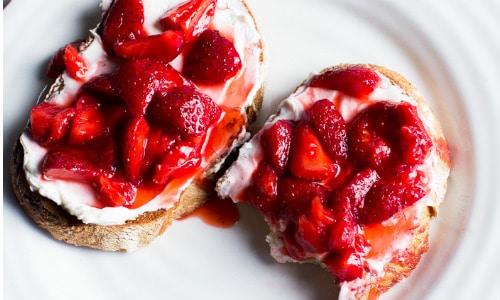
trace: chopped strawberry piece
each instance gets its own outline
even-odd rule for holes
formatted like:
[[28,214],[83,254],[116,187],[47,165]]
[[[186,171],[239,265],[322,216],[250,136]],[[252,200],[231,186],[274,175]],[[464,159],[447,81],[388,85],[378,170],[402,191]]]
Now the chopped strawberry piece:
[[143,117],[138,117],[131,119],[124,125],[122,141],[122,161],[127,178],[132,184],[137,185],[143,180],[141,173],[148,139],[149,129],[149,125]]
[[137,188],[128,181],[124,179],[117,177],[112,178],[104,176],[99,176],[94,184],[97,189],[98,200],[107,206],[115,207],[122,206],[127,207],[131,207],[135,200],[137,192]]
[[83,90],[89,93],[95,94],[97,96],[105,102],[117,102],[116,100],[118,96],[112,81],[110,74],[106,74],[98,76],[91,79],[82,86]]
[[350,125],[348,134],[349,144],[349,153],[359,167],[362,168],[369,166],[374,167],[379,173],[388,172],[391,168],[383,167],[387,164],[396,163],[401,161],[411,165],[423,162],[427,155],[432,143],[416,113],[416,109],[413,105],[406,103],[402,103],[378,102],[367,108],[358,115]]
[[264,150],[265,148],[264,155],[267,161],[272,164],[273,168],[280,173],[282,173],[287,165],[289,152],[292,135],[293,125],[290,121],[284,120],[279,120],[270,127],[263,132],[261,136],[261,144]]
[[252,177],[253,182],[258,192],[262,193],[274,199],[277,195],[277,182],[278,178],[274,169],[265,163],[261,163],[258,168],[254,173]]
[[57,179],[90,182],[95,179],[98,173],[97,168],[85,158],[83,154],[75,151],[55,150],[47,153],[43,159],[41,169],[43,176],[47,179]]
[[338,199],[335,201],[345,202],[349,202],[352,209],[355,212],[362,207],[366,195],[376,181],[378,181],[380,178],[376,171],[370,168],[367,168],[354,175],[354,176],[350,181],[345,184],[343,188],[339,190],[338,195]]
[[328,247],[329,251],[335,251],[344,250],[350,248],[354,248],[355,244],[355,237],[357,233],[356,225],[351,202],[347,199],[343,197],[336,197],[328,204],[331,210],[335,220],[331,226],[328,241]]
[[182,30],[188,43],[194,39],[200,34],[208,28],[214,14],[217,0],[191,0],[179,5],[166,12],[166,14],[160,18],[159,22],[164,30]]
[[[162,89],[167,89],[174,86],[180,86],[187,85],[190,83],[184,78],[174,69],[171,66],[159,61],[151,59],[129,59],[122,63],[111,76],[111,80],[119,96],[126,104],[131,114],[137,116],[144,116],[149,104],[153,98],[154,94],[158,92]],[[134,73],[134,76],[129,75]]]
[[273,168],[263,161],[257,168],[252,175],[252,180],[253,184],[243,191],[245,201],[260,210],[269,221],[274,220],[277,215],[280,203],[277,200],[277,182],[278,178]]
[[217,84],[225,82],[236,74],[242,67],[241,59],[232,42],[215,30],[206,30],[198,36],[191,49],[187,51],[184,62],[183,73],[190,79],[197,83],[210,84]]
[[174,31],[169,30],[157,35],[153,35],[135,40],[127,41],[115,46],[115,54],[120,57],[125,58],[132,58],[136,59],[141,58],[151,58],[167,62],[169,62],[175,58],[181,51],[184,45],[184,39],[182,35]]
[[169,149],[160,163],[156,165],[155,173],[153,176],[153,182],[156,184],[165,184],[173,177],[181,175],[184,172],[190,171],[199,166],[201,162],[201,157],[197,145],[190,142],[180,142]]
[[307,115],[310,122],[318,136],[323,142],[332,160],[338,165],[342,167],[346,166],[347,162],[347,134],[345,121],[335,105],[329,100],[325,99],[314,102],[312,107],[308,110]]
[[311,80],[310,85],[312,87],[319,87],[334,90],[338,90],[353,97],[364,98],[371,94],[372,91],[376,88],[380,81],[379,75],[373,70],[360,66],[352,66],[346,68],[331,70],[318,75]]
[[71,107],[67,108],[62,108],[51,102],[43,102],[35,106],[34,106],[30,113],[30,126],[33,139],[44,146],[55,144],[63,140],[67,134],[69,130],[71,122],[75,114],[75,109]]
[[102,39],[107,50],[112,52],[115,46],[119,45],[125,42],[142,38],[148,35],[143,25],[144,21],[144,9],[142,0],[114,0],[103,18],[102,27],[100,27]]
[[[46,76],[49,78],[53,79],[57,78],[60,74],[62,74],[66,67],[64,59],[65,59],[65,54],[66,46],[62,46],[64,47],[59,48],[56,52],[51,58],[48,65],[46,72]],[[77,50],[80,46],[84,41],[85,40],[78,40],[71,42],[69,45],[73,46]]]
[[182,136],[184,140],[191,140],[202,135],[220,118],[222,111],[220,107],[207,95],[198,90],[193,86],[179,86],[167,90],[160,95],[156,95],[152,102],[148,111],[147,118],[151,123],[156,125],[170,127]]
[[144,165],[146,169],[150,167],[155,165],[160,162],[174,144],[179,141],[179,138],[156,126],[151,126],[149,131],[147,147],[146,149]]
[[310,209],[307,215],[299,215],[295,236],[298,243],[306,251],[314,253],[321,253],[327,251],[327,241],[330,228],[335,221],[334,215],[323,205],[323,195],[319,194],[314,196],[312,199]]
[[369,225],[382,222],[403,209],[413,204],[427,194],[423,188],[416,184],[415,179],[411,180],[411,177],[406,174],[402,174],[394,178],[381,179],[380,181],[375,182],[366,196],[362,209],[360,209],[358,217],[361,224]]
[[88,65],[85,59],[79,55],[77,49],[70,44],[66,46],[64,53],[64,62],[67,71],[69,75],[73,78],[78,80],[82,80],[85,76],[88,71]]
[[302,179],[313,180],[322,180],[336,175],[339,168],[332,160],[324,148],[322,143],[316,135],[311,126],[306,122],[303,121],[298,124],[293,133],[290,149],[290,153],[288,165],[290,172],[295,176]]
[[333,276],[337,284],[341,283],[339,282],[351,281],[361,277],[363,273],[363,265],[361,259],[360,254],[353,249],[350,249],[345,251],[331,252],[327,257],[322,260],[323,264],[325,264],[329,271]]
[[286,220],[293,220],[308,210],[311,200],[316,196],[325,193],[324,191],[317,183],[285,176],[278,177],[278,193],[281,204],[282,211],[280,212],[280,216]]
[[75,108],[75,114],[69,133],[69,143],[73,145],[78,145],[85,144],[96,139],[104,133],[106,129],[106,124],[104,115],[100,107],[100,104],[96,98],[88,94],[83,93],[77,100]]

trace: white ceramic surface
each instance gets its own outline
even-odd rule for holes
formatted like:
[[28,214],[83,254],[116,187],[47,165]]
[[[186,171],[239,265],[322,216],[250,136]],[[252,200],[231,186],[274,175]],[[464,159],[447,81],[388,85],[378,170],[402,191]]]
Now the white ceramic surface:
[[[310,73],[341,62],[380,64],[400,72],[416,85],[430,103],[442,125],[450,145],[453,168],[449,183],[449,191],[438,220],[432,223],[431,248],[412,275],[381,298],[386,299],[500,299],[500,160],[497,155],[500,151],[500,1],[422,1],[274,0],[247,0],[264,36],[268,50],[269,70],[265,100],[259,123]],[[247,205],[240,205],[241,218],[237,226],[227,230],[211,227],[194,218],[177,222],[149,247],[132,254],[110,253],[74,247],[55,241],[33,224],[18,205],[12,193],[8,171],[10,148],[26,122],[31,107],[41,90],[49,82],[42,76],[48,59],[57,48],[70,41],[87,36],[87,29],[98,23],[100,14],[97,0],[14,0],[4,9],[4,64],[3,123],[4,127],[3,276],[3,299],[337,299],[337,290],[327,273],[315,265],[276,264],[269,256],[264,237],[268,230],[258,214]]]

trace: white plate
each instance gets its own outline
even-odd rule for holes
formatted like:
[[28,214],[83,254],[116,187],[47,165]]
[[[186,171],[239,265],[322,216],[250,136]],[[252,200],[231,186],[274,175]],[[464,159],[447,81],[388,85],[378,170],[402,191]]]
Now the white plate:
[[[288,0],[284,1],[248,0],[267,43],[269,58],[269,78],[260,122],[311,72],[342,62],[380,64],[400,72],[416,85],[429,101],[442,125],[450,144],[453,165],[448,194],[439,218],[432,225],[431,248],[411,277],[382,297],[388,299],[500,299],[500,195],[499,190],[500,117],[500,2],[415,1],[411,2],[367,1]],[[12,193],[7,169],[10,148],[26,122],[30,108],[46,82],[43,73],[49,57],[57,48],[70,41],[87,36],[87,29],[97,24],[100,14],[97,0],[53,0],[49,1],[15,0],[4,9],[4,212],[4,299],[336,299],[337,292],[328,274],[315,265],[276,264],[269,256],[264,239],[267,229],[258,214],[248,206],[241,205],[241,221],[232,229],[216,229],[194,219],[177,222],[149,247],[132,254],[110,253],[74,247],[54,240],[35,226],[20,208]]]

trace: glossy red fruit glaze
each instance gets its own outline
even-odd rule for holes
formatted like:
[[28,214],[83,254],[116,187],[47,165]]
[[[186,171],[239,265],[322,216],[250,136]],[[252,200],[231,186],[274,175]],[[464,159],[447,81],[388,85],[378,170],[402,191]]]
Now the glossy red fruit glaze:
[[415,107],[408,103],[399,103],[379,102],[369,107],[357,116],[349,126],[349,154],[353,161],[361,168],[369,166],[374,168],[380,173],[386,173],[388,169],[386,164],[396,164],[400,162],[411,165],[419,164],[423,162],[427,156],[432,143],[422,123],[419,119]]
[[280,120],[268,128],[262,133],[261,138],[261,143],[266,150],[264,154],[266,160],[271,163],[275,170],[282,174],[287,164],[292,136],[293,125],[291,121],[285,120]]
[[309,84],[312,87],[319,87],[331,90],[337,90],[354,97],[361,98],[365,98],[376,88],[380,81],[379,75],[373,70],[360,66],[355,66],[353,67],[331,70],[314,77]]
[[145,37],[148,35],[143,25],[144,21],[144,9],[142,0],[114,0],[103,18],[103,21],[100,29],[103,42],[108,52],[114,53],[113,52],[114,47],[128,41],[135,40]]
[[154,95],[162,89],[167,89],[176,86],[188,85],[190,83],[179,73],[169,65],[157,60],[149,59],[131,59],[124,62],[111,74],[110,79],[117,94],[126,104],[131,114],[139,116],[144,115]]
[[141,175],[143,160],[145,155],[145,151],[148,139],[149,129],[149,125],[143,117],[137,117],[129,120],[124,126],[123,131],[123,135],[121,143],[122,154],[122,161],[127,178],[132,184],[137,185],[144,179]]
[[233,44],[230,40],[220,34],[217,30],[212,30],[208,29],[202,33],[194,40],[191,48],[186,53],[183,68],[183,74],[196,83],[211,84],[217,84],[225,82],[236,74],[241,69],[242,65],[240,57]]
[[166,14],[160,18],[159,22],[164,30],[182,30],[187,43],[191,42],[191,41],[208,28],[214,14],[217,0],[191,0],[187,2],[179,5],[166,12]]
[[201,162],[201,157],[198,145],[190,142],[179,142],[171,147],[165,154],[160,163],[156,164],[155,171],[152,181],[156,184],[166,184],[168,180],[183,173],[197,168]]
[[[57,78],[66,69],[65,60],[65,52],[67,45],[58,49],[54,55],[51,58],[47,67],[46,74],[47,77],[53,79]],[[70,45],[76,49],[79,49],[80,45],[85,41],[83,40],[77,40],[72,42],[68,45]]]
[[308,123],[303,121],[297,125],[293,132],[290,149],[288,167],[291,173],[298,178],[309,180],[322,180],[336,175],[339,169],[339,165],[335,165],[316,134]]
[[128,41],[115,46],[114,50],[116,55],[123,58],[132,58],[136,59],[143,58],[151,58],[166,62],[167,63],[169,62],[179,55],[184,46],[184,37],[176,31],[166,31],[156,35],[151,35],[140,39]]
[[100,104],[97,99],[90,95],[83,93],[78,99],[75,106],[75,114],[70,129],[68,143],[74,145],[80,145],[88,143],[103,135],[106,129],[106,123],[104,115],[101,109]]
[[98,200],[102,203],[107,206],[115,207],[120,206],[129,207],[133,205],[136,197],[137,192],[137,188],[128,181],[124,179],[117,177],[113,177],[99,176],[94,185],[96,186],[98,193]]
[[71,77],[77,80],[82,80],[88,71],[88,64],[85,59],[80,56],[77,49],[70,44],[65,47],[64,53],[64,63],[67,71],[70,76]]
[[66,136],[75,113],[75,109],[71,107],[67,108],[62,108],[55,104],[48,102],[43,102],[35,106],[34,106],[30,113],[30,125],[31,133],[35,141],[45,146],[55,144],[61,142]]
[[49,151],[44,158],[41,168],[43,176],[47,179],[60,179],[74,181],[81,181],[90,182],[94,180],[98,173],[97,167],[84,158],[82,154],[71,150],[56,150],[52,151]]
[[156,95],[151,104],[147,114],[148,120],[153,124],[171,128],[180,135],[185,140],[191,140],[195,137],[199,137],[207,131],[210,126],[220,118],[222,111],[218,105],[207,95],[203,93],[193,86],[178,86],[166,90],[162,93]]

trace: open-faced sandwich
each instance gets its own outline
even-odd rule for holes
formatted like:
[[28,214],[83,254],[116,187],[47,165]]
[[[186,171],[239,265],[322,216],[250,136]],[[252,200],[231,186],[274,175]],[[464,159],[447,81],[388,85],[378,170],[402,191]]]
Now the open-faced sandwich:
[[18,139],[13,152],[11,164],[14,191],[22,206],[37,225],[49,231],[55,238],[75,245],[113,251],[131,251],[148,244],[164,231],[174,219],[191,212],[205,201],[216,179],[215,175],[232,149],[248,139],[247,127],[254,119],[261,105],[265,72],[265,64],[262,39],[249,8],[243,0],[192,0],[188,1],[136,0],[106,0],[101,3],[103,10],[102,22],[92,31],[89,40],[73,42],[61,48],[50,61],[47,74],[56,80],[45,96],[30,112],[29,123]]
[[271,116],[260,131],[240,148],[238,158],[217,183],[217,190],[220,196],[252,204],[262,213],[271,230],[267,238],[273,257],[280,262],[318,262],[329,271],[341,288],[340,299],[370,299],[375,298],[409,275],[428,249],[428,237],[431,218],[436,216],[445,195],[450,165],[447,145],[441,128],[424,99],[409,82],[400,75],[383,67],[372,65],[339,65],[314,74],[281,103],[276,114]]

